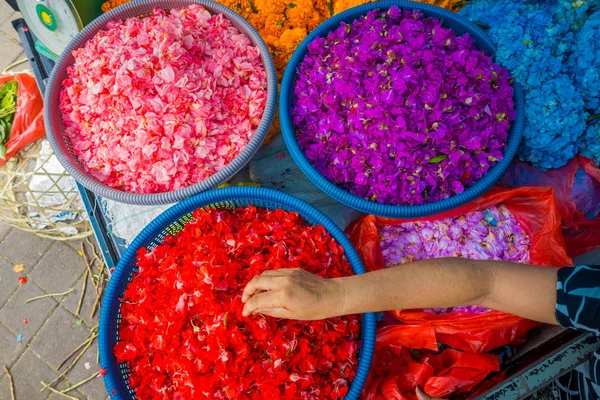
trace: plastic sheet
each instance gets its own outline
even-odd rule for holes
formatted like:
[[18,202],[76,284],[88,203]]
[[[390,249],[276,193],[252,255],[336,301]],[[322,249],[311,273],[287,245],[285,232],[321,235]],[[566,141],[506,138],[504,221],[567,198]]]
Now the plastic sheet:
[[[523,187],[511,189],[494,188],[481,197],[459,208],[432,216],[413,220],[398,220],[382,218],[369,215],[352,224],[347,231],[353,244],[357,249],[368,271],[384,268],[384,262],[379,242],[378,227],[385,225],[396,225],[411,221],[426,221],[460,216],[471,212],[483,210],[493,205],[504,204],[518,221],[531,238],[530,258],[533,265],[558,267],[572,265],[572,261],[567,254],[561,230],[561,217],[558,211],[553,189],[548,187]],[[437,340],[458,349],[475,352],[486,352],[502,346],[520,344],[528,330],[539,324],[516,316],[496,311],[491,311],[477,315],[461,312],[454,312],[439,315],[418,310],[397,310],[390,313],[403,324],[395,328],[395,334],[400,337],[402,329],[411,330],[418,328],[424,332],[431,329],[435,330]],[[417,348],[435,348],[434,340],[423,347],[423,339],[416,335],[404,345]]]
[[281,191],[295,196],[316,207],[330,218],[342,229],[362,214],[334,200],[314,185],[303,173],[294,161],[285,145],[282,137],[278,135],[267,145],[263,146],[249,163],[250,180],[262,187]]
[[509,167],[507,174],[501,179],[501,184],[506,187],[517,187],[527,185],[537,185],[550,186],[554,189],[558,207],[564,222],[563,232],[569,256],[575,257],[596,249],[600,247],[600,168],[591,160],[582,156],[578,156],[562,168],[546,171],[540,171],[527,164],[515,163]]
[[600,215],[600,169],[591,160],[584,157],[578,156],[567,163],[564,167],[547,171],[541,171],[528,164],[516,162],[511,165],[500,182],[502,186],[510,188],[526,186],[549,186],[554,189],[558,207],[567,227],[573,227],[581,222],[593,219]]
[[6,158],[4,160],[0,159],[0,166],[17,153],[28,145],[39,139],[45,135],[43,116],[43,100],[34,77],[26,72],[12,74],[4,74],[0,75],[0,86],[9,81],[17,80],[18,84],[17,107],[9,139],[6,144],[7,150]]
[[424,354],[420,351],[412,350],[400,346],[401,340],[394,346],[388,346],[376,350],[370,374],[363,393],[363,400],[413,400],[417,399],[415,392],[418,385],[430,396],[447,398],[448,396],[466,393],[481,385],[491,373],[498,372],[500,368],[497,357],[493,355],[468,353],[450,349],[445,350],[439,354]]

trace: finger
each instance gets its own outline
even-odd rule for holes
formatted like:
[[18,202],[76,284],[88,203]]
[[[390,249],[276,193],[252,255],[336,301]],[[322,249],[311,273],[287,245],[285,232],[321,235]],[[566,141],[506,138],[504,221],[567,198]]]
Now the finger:
[[421,389],[417,386],[416,389],[416,395],[418,400],[442,400],[430,396],[428,395]]
[[258,291],[267,291],[272,290],[275,286],[274,281],[275,277],[267,276],[259,275],[261,276],[255,276],[246,286],[242,294],[242,302],[246,302]]
[[247,301],[244,307],[242,315],[247,316],[255,312],[255,310],[259,309],[282,308],[286,308],[282,300],[282,296],[280,292],[273,291],[269,291],[254,295]]

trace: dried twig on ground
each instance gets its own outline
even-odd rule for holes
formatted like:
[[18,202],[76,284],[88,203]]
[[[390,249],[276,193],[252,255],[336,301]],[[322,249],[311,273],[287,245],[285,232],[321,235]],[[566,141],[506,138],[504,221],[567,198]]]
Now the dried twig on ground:
[[91,336],[91,337],[87,339],[73,350],[69,355],[67,355],[65,359],[61,362],[57,368],[57,369],[61,370],[60,369],[75,353],[83,347],[87,345],[88,343],[94,339],[94,336]]
[[75,289],[72,288],[62,293],[55,293],[47,294],[31,298],[26,301],[25,304],[38,300],[49,297],[62,296],[66,295],[70,293]]
[[79,387],[84,385],[94,379],[100,376],[99,372],[95,372],[93,375],[61,391],[62,394],[67,393]]
[[101,299],[106,285],[105,284],[104,274],[100,274],[100,280],[98,284],[99,292],[96,298],[91,311],[90,318],[93,318],[99,305]]
[[77,356],[69,366],[56,378],[51,382],[42,388],[41,393],[47,389],[56,383],[61,379],[66,376],[67,373],[71,371],[71,370],[91,346],[94,340],[98,335],[97,333],[93,333],[91,337],[88,340],[88,341],[83,349]]
[[79,398],[68,395],[52,387],[48,386],[47,385],[43,380],[41,383],[41,384],[48,387],[49,390],[54,393],[60,396],[73,400],[80,400]]
[[84,273],[83,287],[82,285],[82,287],[76,311],[76,315],[79,315],[82,305],[84,297],[86,292],[87,286],[87,282],[89,274],[89,270]]
[[[99,292],[97,283],[94,282],[93,277],[93,273],[91,264],[87,257],[86,253],[85,252],[85,247],[83,241],[81,244],[81,253],[85,263],[88,272],[92,278],[92,284],[94,285],[97,295]],[[93,245],[92,246],[92,251],[96,252],[93,246]]]

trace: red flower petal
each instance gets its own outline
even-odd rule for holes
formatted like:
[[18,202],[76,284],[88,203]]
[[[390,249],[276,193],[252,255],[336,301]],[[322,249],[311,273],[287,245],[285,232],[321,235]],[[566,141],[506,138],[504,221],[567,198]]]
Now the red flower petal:
[[114,349],[118,361],[127,363],[130,369],[130,385],[141,399],[210,399],[217,398],[264,399],[298,399],[307,398],[336,399],[347,392],[349,383],[356,373],[357,357],[356,351],[360,327],[356,316],[309,322],[282,320],[261,316],[242,317],[241,293],[249,280],[268,269],[300,267],[324,277],[350,276],[351,268],[344,256],[342,247],[320,226],[309,225],[296,213],[247,207],[233,210],[196,210],[192,219],[177,235],[166,237],[162,244],[150,251],[142,249],[137,252],[138,272],[125,290],[121,307],[122,319],[118,342]]

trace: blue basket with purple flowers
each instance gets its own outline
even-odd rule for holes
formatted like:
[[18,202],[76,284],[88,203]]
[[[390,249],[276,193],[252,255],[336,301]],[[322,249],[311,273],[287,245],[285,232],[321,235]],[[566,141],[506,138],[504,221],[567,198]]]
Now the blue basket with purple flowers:
[[483,31],[464,17],[438,7],[409,1],[388,1],[367,4],[350,9],[329,19],[315,29],[300,45],[291,58],[282,81],[279,109],[282,133],[290,153],[304,174],[317,186],[334,199],[362,212],[393,218],[412,218],[431,215],[460,206],[482,195],[500,179],[514,158],[521,140],[524,122],[524,99],[521,87],[511,81],[507,71],[493,63],[495,46]]

